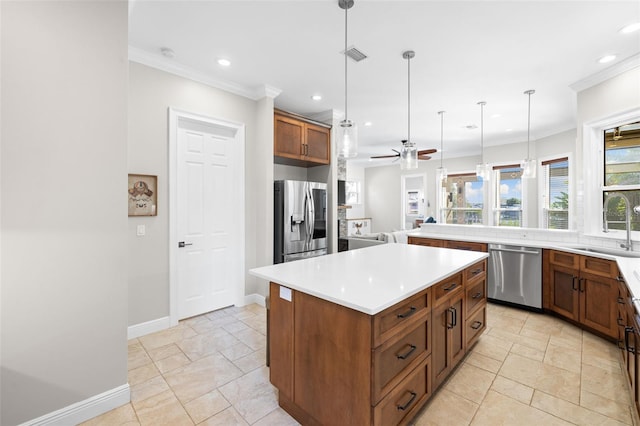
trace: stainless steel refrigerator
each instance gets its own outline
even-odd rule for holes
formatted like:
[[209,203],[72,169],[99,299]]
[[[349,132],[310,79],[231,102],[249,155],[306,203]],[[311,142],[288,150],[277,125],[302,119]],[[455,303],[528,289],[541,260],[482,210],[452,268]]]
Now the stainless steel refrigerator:
[[323,183],[286,180],[279,180],[274,182],[274,264],[327,254],[327,240],[326,236],[327,226],[327,185]]

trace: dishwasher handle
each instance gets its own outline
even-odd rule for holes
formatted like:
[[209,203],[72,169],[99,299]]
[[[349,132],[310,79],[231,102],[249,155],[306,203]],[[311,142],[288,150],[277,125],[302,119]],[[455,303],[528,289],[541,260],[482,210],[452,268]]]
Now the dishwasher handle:
[[495,251],[500,252],[505,252],[522,254],[535,255],[539,255],[541,251],[537,250],[518,250],[514,249],[498,248],[490,248],[489,251],[491,252]]

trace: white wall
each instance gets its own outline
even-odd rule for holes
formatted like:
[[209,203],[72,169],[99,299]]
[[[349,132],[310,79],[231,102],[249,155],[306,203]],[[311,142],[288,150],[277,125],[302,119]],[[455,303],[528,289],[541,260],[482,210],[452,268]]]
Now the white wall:
[[[236,224],[245,227],[245,241],[246,269],[271,263],[265,263],[273,244],[272,240],[273,146],[273,101],[270,97],[255,101],[140,64],[131,61],[130,66],[129,112],[129,173],[158,174],[158,216],[129,218],[128,245],[130,259],[136,259],[129,265],[129,324],[133,325],[169,316],[169,303],[168,234],[169,230],[168,157],[168,107],[207,116],[245,124],[245,178],[246,210],[245,223]],[[245,294],[259,293],[265,295],[267,289],[247,274],[245,278]],[[146,224],[146,237],[135,236],[137,224]]]
[[1,55],[2,117],[1,142],[1,336],[1,425],[14,425],[39,417],[127,384],[127,207],[125,193],[127,182],[127,2],[12,2],[4,1],[0,3],[2,48]]
[[365,191],[365,171],[364,167],[347,162],[346,171],[346,181],[356,181],[360,182],[361,194],[360,204],[354,205],[349,209],[346,210],[346,215],[347,219],[355,219],[366,218],[365,203],[366,196]]

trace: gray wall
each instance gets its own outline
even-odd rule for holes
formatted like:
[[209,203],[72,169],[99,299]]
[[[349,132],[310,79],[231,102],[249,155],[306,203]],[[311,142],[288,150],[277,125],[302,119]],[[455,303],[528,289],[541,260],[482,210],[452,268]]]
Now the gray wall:
[[[136,261],[129,264],[129,326],[169,316],[169,268],[168,111],[169,107],[206,116],[245,124],[245,194],[246,212],[245,223],[237,226],[245,226],[245,269],[272,263],[266,247],[272,247],[272,210],[265,209],[265,205],[271,205],[273,172],[273,100],[269,98],[255,101],[131,61],[130,66],[129,106],[129,136],[128,165],[129,173],[153,174],[158,176],[158,216],[129,218],[128,239],[128,256]],[[266,294],[266,286],[248,275],[245,278],[245,294]],[[146,224],[146,237],[135,236],[137,224]]]
[[33,419],[126,384],[127,380],[127,297],[126,254],[127,206],[123,188],[127,186],[127,2],[14,2],[2,1],[1,6],[1,84],[2,88],[1,173],[1,393],[1,425],[13,425]]

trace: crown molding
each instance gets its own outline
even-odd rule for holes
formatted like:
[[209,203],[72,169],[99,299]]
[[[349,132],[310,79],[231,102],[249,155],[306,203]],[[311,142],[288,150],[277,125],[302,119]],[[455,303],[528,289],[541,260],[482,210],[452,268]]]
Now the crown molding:
[[128,59],[132,61],[182,77],[222,90],[253,100],[258,100],[267,97],[275,98],[282,92],[280,89],[266,84],[258,88],[252,88],[228,81],[214,78],[197,70],[156,54],[154,54],[133,46],[128,46]]
[[609,67],[576,82],[572,83],[569,87],[576,92],[580,92],[612,78],[632,69],[640,66],[640,53],[637,53]]

